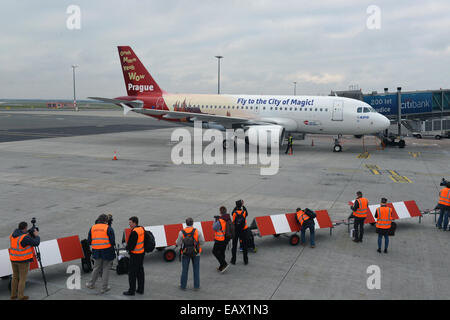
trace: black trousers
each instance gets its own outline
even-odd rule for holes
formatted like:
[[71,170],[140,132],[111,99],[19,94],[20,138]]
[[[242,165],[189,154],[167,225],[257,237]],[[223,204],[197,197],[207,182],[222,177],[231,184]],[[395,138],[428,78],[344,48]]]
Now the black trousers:
[[287,154],[289,150],[290,148],[291,150],[291,154],[293,150],[293,145],[288,143],[287,148],[285,152],[285,154]]
[[236,229],[235,236],[232,242],[232,257],[231,261],[234,262],[236,261],[237,244],[238,240],[238,239],[242,241],[243,257],[245,263],[249,262],[248,261],[248,257],[247,234],[247,230],[242,230],[238,232]]
[[216,239],[214,244],[213,251],[213,255],[215,256],[219,263],[221,268],[227,264],[225,259],[225,255],[226,247],[228,243],[228,241],[217,241]]
[[144,293],[145,275],[143,266],[143,262],[145,254],[136,254],[130,253],[130,259],[128,276],[129,278],[129,292],[133,293],[136,292],[136,282],[137,284],[137,291]]
[[365,218],[361,218],[355,217],[354,220],[355,238],[355,240],[362,241],[364,232],[364,224]]

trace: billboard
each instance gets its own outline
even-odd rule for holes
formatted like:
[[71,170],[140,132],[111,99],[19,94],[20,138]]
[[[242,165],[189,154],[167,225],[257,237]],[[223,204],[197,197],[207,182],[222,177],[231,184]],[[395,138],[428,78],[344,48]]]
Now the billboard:
[[[401,94],[401,114],[410,114],[432,112],[432,95],[431,91],[426,93],[409,93]],[[397,94],[388,94],[386,95],[379,95],[371,96],[373,95],[364,96],[364,101],[370,105],[378,112],[384,115],[396,115],[398,112],[398,107]]]

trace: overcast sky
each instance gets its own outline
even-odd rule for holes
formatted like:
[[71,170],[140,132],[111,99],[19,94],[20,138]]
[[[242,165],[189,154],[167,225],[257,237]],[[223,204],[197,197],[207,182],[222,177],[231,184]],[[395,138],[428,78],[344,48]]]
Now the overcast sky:
[[[393,92],[398,85],[405,91],[429,89],[450,88],[450,1],[356,1],[240,0],[215,1],[211,0],[97,1],[8,1],[0,3],[0,98],[44,98],[69,99],[73,96],[71,64],[77,64],[77,97],[82,100],[89,96],[115,97],[126,95],[116,45],[130,45],[163,90],[175,93],[217,93],[217,55],[223,55],[221,62],[221,93],[293,95],[293,81],[297,81],[297,94],[329,94],[331,90],[346,90],[351,85],[358,85],[364,92],[381,91],[387,86]],[[81,29],[69,30],[66,23],[70,16],[66,11],[69,5],[77,5],[81,10]],[[367,22],[377,18],[366,10],[372,4],[380,9],[380,29],[368,29]]]

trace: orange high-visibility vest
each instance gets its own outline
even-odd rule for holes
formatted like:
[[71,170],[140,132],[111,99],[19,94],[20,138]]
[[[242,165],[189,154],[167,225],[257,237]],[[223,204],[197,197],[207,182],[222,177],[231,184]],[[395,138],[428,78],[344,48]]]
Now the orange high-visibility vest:
[[91,229],[91,243],[92,249],[106,249],[111,247],[111,246],[108,235],[107,234],[108,225],[99,223],[100,224],[95,224]]
[[[193,235],[194,239],[198,244],[199,252],[197,253],[201,253],[202,251],[202,249],[199,242],[198,229],[196,229]],[[186,234],[190,234],[194,228],[192,227],[187,227],[183,229]],[[185,236],[184,233],[182,233],[184,240]]]
[[33,259],[33,248],[30,246],[22,247],[21,243],[24,238],[27,234],[24,234],[16,238],[14,238],[11,233],[10,238],[10,246],[9,251],[10,261],[15,262],[25,261],[31,259]]
[[144,227],[136,227],[131,231],[135,231],[137,233],[138,237],[137,242],[135,248],[131,251],[130,252],[134,254],[143,254],[144,252],[144,243],[145,231]]
[[237,215],[243,215],[243,216],[245,220],[245,225],[242,230],[246,230],[248,227],[246,219],[247,215],[247,212],[242,209],[238,210],[235,210],[233,214],[233,222],[234,224]]
[[440,192],[440,195],[439,204],[447,206],[450,206],[450,188],[446,187],[447,188],[443,188]]
[[358,201],[359,207],[353,214],[354,216],[360,218],[365,218],[367,217],[368,209],[368,201],[366,198],[362,198],[356,199],[357,203]]
[[302,226],[305,221],[311,218],[303,211],[301,210],[297,212],[297,220],[300,224]]
[[226,225],[226,221],[223,221],[225,220],[219,218],[219,221],[221,225],[221,230],[217,231],[215,231],[214,239],[218,241],[224,241],[225,239],[225,233]]
[[386,206],[382,206],[378,208],[377,209],[377,216],[378,216],[376,224],[376,228],[385,229],[389,229],[391,226],[392,219],[391,212],[391,208],[390,208]]

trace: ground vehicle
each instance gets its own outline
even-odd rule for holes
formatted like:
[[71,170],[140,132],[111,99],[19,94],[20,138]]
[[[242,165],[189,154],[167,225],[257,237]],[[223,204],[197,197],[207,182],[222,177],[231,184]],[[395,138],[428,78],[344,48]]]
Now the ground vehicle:
[[419,139],[423,138],[432,137],[437,140],[439,140],[442,138],[450,138],[450,130],[432,130],[434,131],[429,131],[413,132],[412,135],[417,138]]

